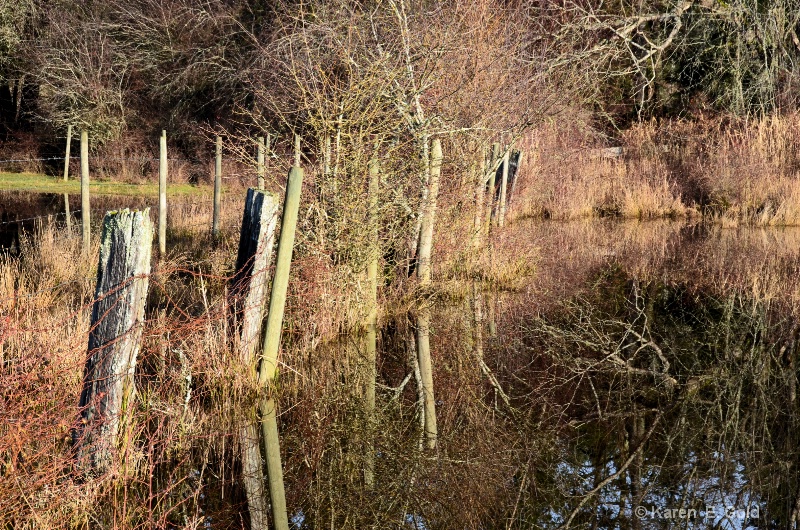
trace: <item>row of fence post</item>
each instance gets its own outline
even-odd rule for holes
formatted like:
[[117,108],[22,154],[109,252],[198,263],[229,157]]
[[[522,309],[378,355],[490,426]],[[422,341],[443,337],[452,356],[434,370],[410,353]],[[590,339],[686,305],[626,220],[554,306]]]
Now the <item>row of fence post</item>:
[[[89,147],[88,133],[85,129],[80,131],[80,184],[81,206],[81,221],[83,244],[84,249],[88,249],[90,244],[90,194],[89,163],[88,159]],[[167,186],[168,176],[167,135],[166,130],[162,130],[159,145],[159,171],[158,178],[159,190],[158,213],[158,240],[159,250],[162,255],[166,253],[167,215]],[[214,238],[219,236],[220,228],[222,184],[222,136],[217,135],[215,142],[215,157],[213,191],[212,234]],[[257,137],[257,189],[264,189],[267,166],[265,160],[270,148],[270,135]],[[64,164],[63,180],[68,182],[72,135],[72,125],[68,125]],[[68,228],[71,223],[68,200],[65,193],[65,205]],[[299,166],[299,136],[295,143],[295,162]]]
[[[244,483],[251,517],[251,527],[257,530],[268,530],[267,499],[264,483],[267,479],[274,528],[278,530],[289,530],[284,489],[274,394],[278,373],[278,356],[303,176],[303,169],[293,166],[288,177],[272,284],[268,290],[266,275],[270,267],[277,223],[278,199],[272,193],[258,189],[248,189],[240,234],[237,269],[230,292],[230,307],[234,309],[236,328],[241,331],[240,354],[244,362],[253,368],[251,376],[265,391],[258,405],[259,422],[244,422],[239,430]],[[131,399],[134,394],[134,374],[141,340],[154,231],[149,215],[149,207],[141,211],[122,210],[107,212],[103,221],[95,298],[92,309],[87,356],[80,399],[81,421],[72,434],[78,468],[89,474],[104,473],[117,461],[120,440],[130,416]],[[258,438],[259,425],[266,459],[262,461]],[[162,133],[162,156],[167,136]],[[166,172],[161,172],[161,182],[165,182]],[[257,355],[260,343],[261,355]]]

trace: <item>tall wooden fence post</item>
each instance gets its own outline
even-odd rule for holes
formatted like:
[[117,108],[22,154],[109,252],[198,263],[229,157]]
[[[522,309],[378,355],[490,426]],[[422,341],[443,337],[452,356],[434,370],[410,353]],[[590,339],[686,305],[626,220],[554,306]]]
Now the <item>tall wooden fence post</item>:
[[166,130],[162,130],[160,141],[159,185],[159,215],[158,228],[159,250],[162,257],[166,252],[167,207],[167,174],[168,170],[167,155],[167,141]]
[[378,260],[380,251],[378,221],[379,165],[377,158],[373,158],[369,165],[369,222],[370,252],[367,270],[367,289],[366,344],[366,374],[365,411],[368,424],[366,429],[368,441],[366,453],[364,474],[365,484],[368,488],[372,488],[374,484],[374,444],[376,397],[377,357],[377,300],[378,278]]
[[89,171],[88,152],[89,146],[88,133],[84,128],[81,132],[80,142],[81,168],[81,183],[80,187],[81,193],[81,210],[82,228],[83,246],[84,252],[88,252],[90,244],[90,206],[89,183]]
[[263,136],[259,136],[257,139],[257,188],[263,191],[265,184],[265,140]]
[[[271,262],[277,218],[278,200],[273,194],[262,190],[248,189],[241,228],[235,274],[230,292],[232,298],[230,306],[233,310],[240,330],[238,347],[243,363],[253,370],[252,375],[256,376],[255,368],[256,352],[261,338],[263,318],[267,302],[268,273]],[[269,522],[267,500],[265,495],[263,465],[259,443],[258,425],[252,417],[242,424],[239,430],[243,483],[247,498],[250,517],[250,529],[255,530],[267,530]]]
[[486,199],[487,207],[485,225],[485,233],[488,234],[490,229],[494,207],[496,180],[497,163],[499,158],[499,143],[493,143],[492,145],[490,162],[489,167],[488,192],[487,201]]
[[506,149],[502,163],[502,173],[500,191],[497,225],[502,228],[504,226],[506,210],[506,204],[507,186],[509,174],[510,149]]
[[219,220],[220,212],[221,190],[222,168],[222,137],[217,134],[216,139],[215,173],[214,178],[213,205],[212,235],[215,239],[219,234]]
[[[428,449],[435,449],[437,440],[437,421],[436,417],[431,356],[430,349],[430,333],[431,309],[427,300],[420,309],[417,318],[417,351],[423,394],[423,409],[426,445]],[[442,161],[441,141],[437,138],[433,141],[431,153],[430,176],[428,196],[424,209],[420,238],[419,255],[417,272],[419,280],[419,287],[424,290],[431,285],[431,259],[434,224]]]
[[134,393],[133,378],[141,337],[150,268],[153,228],[149,218],[149,208],[142,211],[126,210],[107,212],[103,222],[95,299],[92,310],[87,359],[84,372],[83,388],[80,397],[81,423],[73,433],[79,467],[99,474],[107,470],[113,462],[120,431],[124,427],[126,413]]
[[295,165],[290,171],[287,183],[281,226],[281,231],[270,297],[269,312],[263,340],[261,364],[259,370],[259,384],[267,387],[267,394],[260,404],[262,435],[264,439],[274,528],[278,530],[288,530],[288,517],[285,498],[276,413],[276,403],[272,394],[275,376],[279,373],[277,362],[294,240],[304,170]]
[[69,172],[70,156],[71,146],[72,128],[72,124],[68,125],[66,142],[63,180],[66,181],[68,180]]

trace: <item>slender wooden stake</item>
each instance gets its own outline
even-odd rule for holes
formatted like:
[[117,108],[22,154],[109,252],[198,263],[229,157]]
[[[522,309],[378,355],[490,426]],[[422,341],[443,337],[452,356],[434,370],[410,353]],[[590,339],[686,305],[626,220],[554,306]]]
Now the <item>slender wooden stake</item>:
[[372,159],[369,166],[369,219],[370,241],[371,248],[367,270],[368,281],[366,331],[366,370],[365,409],[367,420],[367,430],[368,445],[366,453],[364,474],[366,486],[371,489],[374,485],[374,443],[376,395],[377,360],[376,356],[377,346],[377,303],[379,243],[378,220],[379,164],[377,159]]
[[134,374],[144,319],[144,307],[147,295],[153,232],[148,209],[141,211],[124,210],[106,213],[103,223],[95,298],[92,310],[87,359],[85,364],[83,388],[80,398],[81,422],[73,434],[78,464],[81,468],[97,473],[105,472],[112,464],[118,443],[118,436],[125,423],[125,417],[134,394]]
[[65,153],[64,171],[63,174],[63,180],[66,181],[68,180],[69,172],[70,156],[71,146],[72,128],[72,124],[68,125]]
[[295,134],[294,139],[295,144],[294,145],[294,151],[295,155],[294,166],[300,167],[301,163],[301,138],[299,134]]
[[267,394],[260,404],[262,435],[264,439],[274,528],[278,530],[288,530],[288,517],[286,507],[276,415],[276,404],[273,396],[275,379],[278,374],[277,362],[294,240],[298,214],[303,175],[303,170],[296,165],[290,171],[287,183],[283,214],[281,224],[281,230],[271,291],[268,317],[263,339],[261,364],[259,370],[259,384],[266,387]]
[[222,168],[222,137],[217,134],[216,139],[215,177],[214,178],[213,205],[212,236],[216,239],[219,235],[219,222],[220,212],[221,190]]
[[496,183],[496,163],[499,157],[499,144],[493,142],[489,167],[490,174],[489,178],[487,204],[487,209],[485,221],[485,233],[488,234],[490,230],[491,223],[494,206],[495,191]]
[[[263,316],[266,309],[269,266],[271,262],[277,218],[278,200],[273,194],[260,190],[248,189],[241,228],[235,275],[230,289],[231,297],[230,306],[241,330],[238,347],[240,355],[245,365],[252,367],[252,376],[256,378],[255,362],[262,331]],[[239,429],[239,438],[242,455],[242,474],[250,515],[250,528],[254,530],[266,530],[268,526],[268,509],[264,486],[263,464],[259,444],[258,423],[251,419],[243,423]]]
[[509,150],[507,149],[504,155],[502,165],[502,172],[499,203],[499,213],[497,219],[497,223],[500,228],[504,226],[506,210],[506,205],[507,185],[509,173]]
[[166,194],[167,188],[167,174],[168,170],[167,157],[167,142],[166,131],[162,130],[160,141],[159,187],[159,213],[158,228],[159,250],[162,257],[166,252],[166,239],[167,217],[167,198]]
[[83,246],[84,252],[88,252],[90,244],[90,206],[89,183],[89,175],[88,152],[89,146],[88,133],[85,129],[81,131],[80,143],[81,157],[81,210],[82,228]]
[[263,136],[259,136],[258,139],[257,161],[257,188],[263,190],[265,185],[265,140]]
[[[417,320],[417,348],[420,372],[424,394],[423,403],[426,445],[428,449],[435,449],[437,440],[437,425],[433,383],[432,364],[430,350],[430,333],[431,311],[430,305],[426,302],[419,310]],[[420,289],[425,290],[431,285],[431,264],[432,242],[442,160],[441,140],[435,138],[432,147],[429,188],[428,197],[425,205],[420,236],[419,255],[417,271]]]

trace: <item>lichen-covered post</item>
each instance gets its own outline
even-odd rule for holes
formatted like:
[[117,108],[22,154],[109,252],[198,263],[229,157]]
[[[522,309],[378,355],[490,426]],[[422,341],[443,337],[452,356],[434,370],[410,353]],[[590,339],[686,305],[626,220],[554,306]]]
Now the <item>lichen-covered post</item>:
[[118,436],[134,393],[134,374],[141,337],[150,268],[153,228],[147,208],[143,211],[126,210],[107,212],[103,222],[95,299],[92,310],[87,359],[85,365],[83,387],[80,398],[80,424],[73,434],[78,464],[84,470],[99,473],[106,472],[113,462],[118,443]]
[[[244,364],[249,367],[254,378],[256,374],[255,369],[256,353],[261,337],[263,317],[266,308],[269,266],[271,262],[277,218],[278,200],[273,194],[262,190],[248,189],[241,228],[235,275],[231,287],[231,307],[236,318],[239,339],[238,350]],[[252,418],[245,421],[238,430],[241,451],[243,484],[247,498],[250,517],[250,528],[254,530],[267,530],[269,517],[267,500],[265,495],[263,465],[259,443],[259,434],[257,422]]]
[[162,257],[166,251],[167,206],[167,199],[166,195],[168,166],[167,161],[167,142],[166,131],[162,130],[160,141],[159,185],[159,207],[158,230],[159,250]]
[[82,228],[83,246],[84,252],[88,252],[90,241],[90,208],[88,151],[89,146],[88,133],[85,129],[81,131],[80,141],[81,169],[81,183],[80,187],[81,195],[81,212]]

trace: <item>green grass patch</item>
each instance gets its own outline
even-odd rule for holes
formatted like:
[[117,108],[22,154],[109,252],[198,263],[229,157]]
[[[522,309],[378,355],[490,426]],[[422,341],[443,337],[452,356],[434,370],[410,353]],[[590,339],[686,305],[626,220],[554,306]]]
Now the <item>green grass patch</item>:
[[[22,191],[38,193],[61,193],[76,194],[80,193],[80,181],[72,179],[65,182],[60,177],[56,177],[30,173],[0,173],[0,190],[9,191]],[[96,195],[147,196],[158,196],[158,183],[136,184],[108,181],[90,180],[90,193]],[[211,196],[214,188],[206,185],[175,184],[169,184],[167,188],[168,196]]]

